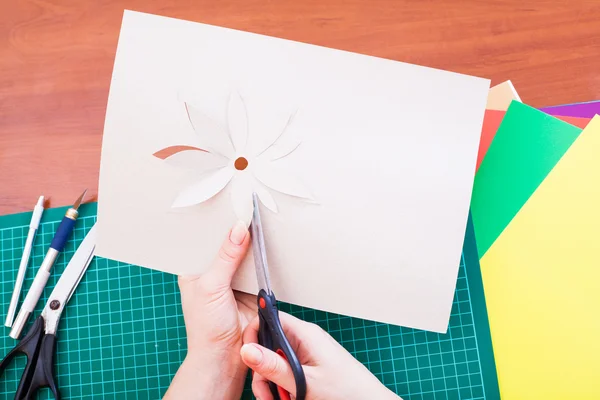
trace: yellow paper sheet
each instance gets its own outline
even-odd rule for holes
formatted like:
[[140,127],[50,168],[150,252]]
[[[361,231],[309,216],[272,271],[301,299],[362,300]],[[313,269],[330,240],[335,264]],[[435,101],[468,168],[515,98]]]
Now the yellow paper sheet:
[[487,102],[486,109],[495,110],[506,111],[513,99],[514,100],[521,102],[521,100],[512,83],[510,80],[504,82],[490,88]]
[[482,259],[481,264],[502,400],[523,399],[600,399],[600,116],[596,116]]

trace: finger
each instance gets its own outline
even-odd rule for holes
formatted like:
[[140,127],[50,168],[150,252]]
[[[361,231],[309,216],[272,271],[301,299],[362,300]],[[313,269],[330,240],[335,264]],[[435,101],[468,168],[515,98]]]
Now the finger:
[[[302,341],[307,341],[316,340],[316,330],[321,330],[316,325],[303,321],[287,313],[279,311],[279,318],[283,329],[293,349],[297,351]],[[259,319],[257,315],[249,324],[246,328],[243,334],[243,343],[258,343]]]
[[[279,311],[278,314],[282,327],[286,332],[301,331],[307,329],[306,326],[310,324],[282,311]],[[259,317],[255,317],[249,324],[248,329],[252,330],[258,333],[259,327]]]
[[272,393],[271,393],[268,381],[258,373],[254,373],[252,383],[252,390],[256,398],[262,400],[274,400]]
[[295,393],[295,382],[292,370],[288,362],[283,358],[274,352],[263,347],[257,344],[244,344],[240,351],[242,360],[247,366],[265,379],[274,383],[290,393]]
[[250,236],[247,228],[244,222],[238,221],[230,231],[227,237],[222,244],[214,261],[212,267],[208,270],[204,276],[212,284],[216,286],[230,286],[233,277],[237,269],[243,260],[247,252],[250,241]]
[[242,340],[243,344],[258,343],[258,335],[259,317],[257,316],[250,321],[248,325],[245,329],[242,335]]

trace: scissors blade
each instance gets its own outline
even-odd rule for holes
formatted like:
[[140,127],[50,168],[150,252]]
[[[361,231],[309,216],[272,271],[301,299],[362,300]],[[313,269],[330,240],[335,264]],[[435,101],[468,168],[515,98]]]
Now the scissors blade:
[[261,221],[259,207],[259,202],[257,194],[253,192],[253,214],[250,229],[251,227],[252,246],[256,272],[259,289],[263,289],[268,295],[272,294],[269,276],[268,265],[266,254],[263,231]]
[[42,312],[45,322],[45,332],[51,334],[56,332],[61,314],[66,304],[70,299],[75,290],[82,278],[93,258],[96,244],[96,226],[94,225],[79,246],[61,276],[51,294]]

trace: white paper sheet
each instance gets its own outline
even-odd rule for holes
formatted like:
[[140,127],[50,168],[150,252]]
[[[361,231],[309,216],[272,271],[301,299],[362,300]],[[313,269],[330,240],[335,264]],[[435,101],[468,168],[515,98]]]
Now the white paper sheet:
[[[247,208],[243,201],[234,207],[231,196],[255,187],[264,205],[262,215],[274,292],[280,300],[342,314],[444,333],[448,324],[466,224],[482,122],[490,81],[408,64],[197,23],[126,11],[119,41],[106,115],[100,178],[97,255],[177,274],[199,274],[209,266],[229,228]],[[213,196],[191,207],[172,208],[181,191],[205,178],[204,160],[198,160],[197,169],[153,155],[169,146],[191,146],[209,151],[191,150],[197,156],[224,157],[232,174],[230,181]],[[256,293],[256,279],[250,254],[233,283],[237,289]],[[248,167],[241,172],[231,165],[239,157],[247,157]],[[278,176],[291,176],[282,186]],[[233,182],[245,172],[243,181]]]

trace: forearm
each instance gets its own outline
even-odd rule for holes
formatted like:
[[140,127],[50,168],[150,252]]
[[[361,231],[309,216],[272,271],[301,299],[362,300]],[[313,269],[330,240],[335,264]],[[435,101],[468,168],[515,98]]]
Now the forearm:
[[206,400],[211,399],[236,400],[240,399],[247,372],[247,368],[238,357],[234,359],[227,354],[213,355],[188,354],[176,374],[164,398],[166,400],[188,399],[193,400]]

